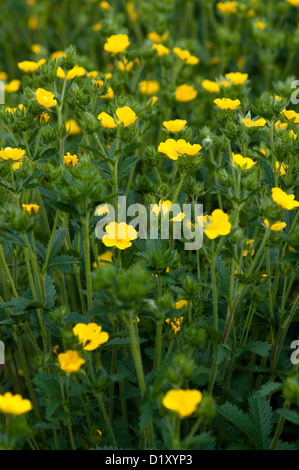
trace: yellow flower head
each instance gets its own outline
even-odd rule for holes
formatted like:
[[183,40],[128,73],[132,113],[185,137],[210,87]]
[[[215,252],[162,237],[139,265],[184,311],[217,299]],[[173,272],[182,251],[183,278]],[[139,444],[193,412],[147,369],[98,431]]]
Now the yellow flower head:
[[155,32],[150,32],[148,35],[148,36],[154,43],[159,44],[165,42],[169,35],[169,33],[167,30],[165,33],[161,35]]
[[82,343],[84,349],[88,351],[92,351],[98,348],[102,344],[106,343],[109,338],[109,333],[102,331],[102,327],[94,323],[85,324],[83,323],[79,323],[74,326],[73,331],[74,335],[78,336],[80,343]]
[[254,26],[255,28],[260,30],[264,30],[266,26],[266,23],[263,21],[256,21],[254,24]]
[[237,1],[229,1],[225,2],[218,2],[216,5],[217,9],[224,15],[227,15],[237,13]]
[[93,263],[93,267],[95,268],[98,266],[106,266],[110,263],[112,263],[113,253],[112,251],[107,250],[102,254],[98,256],[98,263],[96,262]]
[[33,44],[31,47],[32,52],[37,55],[40,54],[41,50],[41,46],[38,44]]
[[288,110],[284,109],[281,113],[282,114],[290,121],[296,124],[299,124],[299,113],[297,113],[293,110]]
[[97,119],[101,121],[101,125],[106,128],[110,128],[110,129],[118,127],[114,119],[109,115],[105,112],[103,112],[98,115]]
[[286,174],[286,173],[288,166],[284,163],[283,162],[281,163],[277,161],[276,160],[276,165],[275,163],[276,169],[279,169],[280,167],[280,176],[285,176]]
[[166,154],[169,158],[173,160],[177,160],[180,155],[185,155],[194,156],[200,151],[202,147],[198,144],[193,144],[187,143],[184,139],[180,139],[177,141],[173,139],[168,139],[159,145],[158,150],[160,152]]
[[290,5],[295,6],[299,6],[299,0],[284,0],[287,1]]
[[208,238],[213,240],[219,236],[224,236],[230,233],[232,225],[229,221],[229,216],[220,209],[217,209],[212,212],[211,216],[207,216],[202,220],[198,220],[200,226],[204,225],[204,232]]
[[198,64],[200,60],[196,57],[192,55],[191,54],[188,50],[184,50],[178,47],[174,47],[173,50],[173,51],[178,58],[183,62],[188,65],[196,65]]
[[51,59],[55,60],[57,63],[57,59],[61,57],[67,58],[66,57],[66,55],[64,51],[54,51],[54,52],[50,54]]
[[[278,221],[276,222],[270,226],[271,232],[272,231],[279,231],[284,230],[282,229],[286,227],[286,223],[284,222]],[[264,223],[267,229],[269,226],[269,222],[266,218],[264,221]]]
[[232,153],[232,157],[234,164],[237,168],[245,170],[249,169],[257,163],[258,162],[254,162],[251,158],[245,157],[239,154],[236,154]]
[[123,61],[118,61],[116,62],[118,67],[121,71],[130,71],[132,69],[133,65],[133,61],[128,61],[124,56]]
[[124,34],[116,34],[118,35],[113,35],[108,38],[107,41],[104,46],[104,50],[111,53],[115,54],[120,53],[127,49],[127,48],[130,44],[128,36]]
[[100,96],[101,99],[113,99],[114,97],[114,93],[111,87],[109,85],[107,94]]
[[271,189],[273,201],[281,207],[287,210],[292,210],[298,207],[299,207],[299,202],[295,200],[295,196],[296,195],[292,194],[289,195],[277,187]]
[[171,319],[166,319],[165,322],[171,325],[173,332],[176,335],[180,330],[181,325],[183,320],[183,317],[178,318],[174,317],[171,321]]
[[71,155],[69,151],[65,156],[64,154],[64,164],[68,166],[71,163],[73,168],[77,163],[79,161],[77,155]]
[[110,8],[110,4],[106,1],[101,1],[100,4],[99,3],[101,9],[105,11],[109,11],[111,7]]
[[84,76],[85,74],[85,70],[83,67],[76,65],[73,68],[67,72],[67,76],[64,71],[61,67],[58,67],[57,72],[57,77],[63,79],[67,78],[67,80],[71,80],[75,78]]
[[36,204],[22,204],[22,206],[23,210],[27,212],[30,216],[32,212],[33,210],[36,215],[39,210],[40,206]]
[[168,391],[164,397],[162,401],[163,405],[168,409],[176,412],[179,416],[183,418],[193,414],[196,410],[199,404],[202,400],[202,393],[198,390],[186,390],[180,389],[176,390],[174,389]]
[[266,120],[262,118],[259,119],[255,121],[252,121],[249,117],[247,118],[242,119],[243,124],[247,127],[251,128],[252,127],[264,127],[266,123]]
[[131,246],[133,240],[137,238],[137,231],[130,225],[128,225],[124,222],[119,223],[115,222],[111,222],[105,229],[108,234],[103,236],[102,241],[106,247],[111,247],[115,246],[119,249],[123,250]]
[[16,79],[4,85],[5,92],[10,93],[16,92],[20,89],[21,85],[21,81],[17,79]]
[[164,200],[166,201],[160,200],[158,204],[156,204],[152,207],[152,211],[157,217],[161,212],[163,216],[168,212],[172,204],[173,203],[169,200]]
[[21,395],[17,394],[13,396],[11,392],[7,392],[3,395],[0,395],[0,410],[2,413],[15,415],[15,416],[23,414],[31,410],[32,406],[31,402],[27,399],[23,399]]
[[247,241],[246,244],[248,247],[249,248],[243,251],[243,256],[246,257],[247,257],[250,252],[251,257],[252,255],[253,257],[255,253],[255,249],[250,249],[254,242],[254,239],[251,239]]
[[16,148],[6,147],[4,150],[3,147],[0,151],[0,157],[5,160],[15,160],[13,161],[20,160],[25,154],[25,150],[20,149]]
[[116,111],[116,115],[118,119],[118,124],[123,124],[125,128],[126,127],[127,127],[134,123],[137,119],[138,118],[135,113],[130,107],[126,106],[123,107],[119,108]]
[[6,72],[0,71],[0,80],[2,81],[6,81],[8,78],[8,76]]
[[245,73],[245,74],[238,72],[234,73],[229,73],[225,75],[226,79],[228,80],[234,85],[239,86],[237,85],[242,85],[246,82],[248,78],[248,74]]
[[158,57],[163,57],[161,56],[168,55],[170,53],[170,49],[161,44],[153,44],[153,49],[156,50]]
[[18,68],[25,72],[34,72],[38,70],[46,61],[45,59],[42,59],[37,62],[31,61],[27,61],[19,62],[18,64]]
[[215,100],[214,101],[214,102],[220,109],[225,110],[229,109],[231,110],[235,110],[241,103],[238,99],[234,100],[232,100],[229,98],[225,98],[219,99],[219,98]]
[[102,27],[101,23],[99,22],[97,22],[97,23],[93,25],[93,30],[96,32],[100,31]]
[[187,126],[187,121],[185,120],[176,119],[176,120],[165,121],[163,122],[163,126],[169,131],[175,133],[180,131],[185,128],[186,124]]
[[214,81],[212,81],[205,79],[207,80],[203,80],[201,84],[204,89],[210,93],[216,93],[220,92],[220,88],[218,84]]
[[54,94],[41,88],[38,88],[35,95],[36,99],[43,107],[48,108],[52,107],[57,105],[57,101],[54,96]]
[[178,86],[176,90],[175,97],[177,101],[184,102],[188,102],[196,98],[197,96],[197,92],[193,85],[183,84],[179,86]]
[[150,95],[154,94],[159,91],[160,87],[160,85],[158,81],[148,81],[144,80],[139,83],[139,89],[142,94]]
[[174,308],[177,309],[182,309],[187,307],[188,305],[188,301],[184,299],[182,299],[178,301],[174,304]]
[[80,133],[81,131],[81,127],[80,127],[75,119],[72,118],[65,122],[65,124],[66,128],[70,135],[75,135]]
[[49,120],[50,119],[50,115],[46,113],[42,113],[38,115],[38,120],[39,118],[40,122],[45,121],[46,124]]
[[59,363],[60,367],[61,370],[67,373],[74,373],[79,371],[81,367],[85,362],[85,360],[79,356],[78,352],[76,351],[70,350],[65,353],[60,353],[58,356]]

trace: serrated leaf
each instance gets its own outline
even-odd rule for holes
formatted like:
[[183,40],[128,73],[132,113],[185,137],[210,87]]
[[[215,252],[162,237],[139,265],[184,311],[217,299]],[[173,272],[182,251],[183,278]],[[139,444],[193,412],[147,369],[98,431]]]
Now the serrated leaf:
[[41,391],[47,395],[52,396],[57,398],[61,398],[61,395],[60,386],[57,379],[49,374],[45,373],[39,373],[34,377],[33,382]]
[[56,299],[56,291],[53,279],[48,275],[46,275],[44,281],[44,288],[46,305],[49,310],[53,309],[55,305]]
[[299,425],[299,414],[297,411],[293,410],[280,409],[276,412],[281,416],[282,416],[287,420],[294,424]]
[[257,393],[261,396],[263,397],[267,397],[267,396],[272,394],[282,389],[282,383],[278,382],[268,382],[264,384]]
[[251,420],[253,421],[254,437],[254,441],[257,449],[262,450],[267,450],[269,446],[273,422],[272,421],[273,418],[272,409],[268,400],[256,393],[251,394],[248,399]]

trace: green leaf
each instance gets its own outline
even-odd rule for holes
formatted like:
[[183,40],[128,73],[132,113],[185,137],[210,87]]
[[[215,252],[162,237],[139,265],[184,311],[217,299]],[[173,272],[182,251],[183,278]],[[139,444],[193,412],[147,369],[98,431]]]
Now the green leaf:
[[248,399],[250,412],[250,416],[253,423],[254,435],[254,441],[257,449],[263,450],[267,450],[269,446],[270,442],[270,437],[272,429],[273,421],[272,423],[273,416],[271,407],[268,400],[256,393],[250,395]]
[[277,412],[280,416],[282,416],[287,420],[294,424],[299,425],[299,414],[297,411],[291,410],[282,409],[278,409]]
[[139,420],[139,425],[141,430],[143,430],[147,428],[152,418],[153,414],[153,409],[152,402],[149,400],[148,400],[141,406],[141,410]]
[[49,396],[52,396],[60,399],[61,397],[60,385],[59,384],[58,379],[51,375],[47,373],[39,373],[34,377],[33,382],[38,388],[40,390],[44,393]]
[[280,390],[281,390],[283,384],[279,382],[268,382],[264,384],[257,393],[261,396],[263,397],[267,397],[267,396],[272,394]]
[[45,299],[47,308],[51,310],[54,308],[56,300],[56,291],[53,279],[48,275],[45,276],[44,285]]
[[118,171],[119,178],[121,178],[126,175],[127,172],[138,162],[139,158],[140,157],[135,157],[131,156],[133,157],[128,157],[123,160],[120,157]]

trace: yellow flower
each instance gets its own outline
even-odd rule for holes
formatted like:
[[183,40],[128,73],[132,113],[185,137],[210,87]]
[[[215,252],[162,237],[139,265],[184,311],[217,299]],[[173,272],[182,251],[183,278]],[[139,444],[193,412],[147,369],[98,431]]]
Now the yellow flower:
[[144,80],[139,83],[139,89],[142,94],[151,95],[156,93],[160,89],[160,85],[158,81],[148,81]]
[[277,130],[277,128],[283,130],[289,125],[286,123],[281,123],[281,122],[279,119],[274,125]]
[[36,204],[22,204],[22,206],[23,210],[27,212],[30,216],[32,212],[33,210],[36,215],[39,210],[40,206]]
[[31,61],[27,61],[19,62],[18,64],[18,68],[25,72],[34,72],[38,70],[46,61],[45,59],[42,59],[37,62]]
[[153,107],[155,103],[156,103],[158,99],[155,95],[154,98],[153,96],[151,100],[151,104]]
[[225,75],[226,79],[230,81],[233,85],[242,85],[246,82],[248,78],[248,74],[243,74],[239,72],[235,72],[237,73],[229,73]]
[[217,9],[224,15],[227,15],[237,13],[237,1],[229,1],[225,2],[218,2],[216,5]]
[[258,162],[254,162],[251,158],[245,157],[239,154],[236,154],[232,153],[232,157],[234,164],[237,168],[245,170],[249,169],[257,163]]
[[165,55],[168,55],[170,52],[169,48],[168,48],[161,44],[154,44],[153,47],[154,50],[156,50],[158,57],[161,57]]
[[[282,229],[286,227],[286,223],[284,222],[278,221],[276,222],[270,226],[271,231],[279,231],[284,230]],[[264,221],[264,223],[267,229],[269,226],[269,222],[266,218]]]
[[154,43],[159,44],[165,42],[169,35],[169,32],[167,31],[162,35],[161,35],[155,32],[151,32],[148,34],[148,38],[150,38]]
[[172,204],[173,203],[169,200],[164,200],[166,201],[160,200],[158,204],[155,204],[152,208],[152,212],[154,212],[157,217],[161,212],[163,216],[168,212]]
[[257,29],[264,30],[266,26],[266,23],[263,21],[257,21],[254,23],[254,27]]
[[43,107],[48,108],[57,105],[57,101],[54,97],[54,94],[41,88],[38,88],[35,95],[36,99]]
[[298,207],[299,207],[299,202],[295,200],[295,196],[296,195],[292,194],[289,195],[277,187],[273,188],[272,189],[272,197],[275,203],[287,210],[292,210]]
[[74,373],[79,371],[81,367],[85,362],[85,360],[79,356],[78,352],[76,351],[70,350],[65,353],[60,353],[58,356],[60,368],[63,371],[67,373]]
[[297,113],[293,110],[288,110],[284,109],[282,112],[282,113],[287,119],[296,124],[299,124],[299,113]]
[[2,148],[0,152],[0,157],[5,160],[15,160],[13,161],[20,160],[25,154],[25,150],[20,149],[16,148],[7,147],[4,149]]
[[137,239],[137,231],[130,225],[128,225],[124,222],[119,223],[115,222],[111,222],[112,223],[108,224],[105,229],[108,234],[103,236],[102,241],[106,247],[110,247],[114,246],[122,250],[123,250],[131,246],[132,244],[131,240]]
[[106,1],[101,1],[99,5],[101,9],[105,11],[109,11],[111,7],[110,8],[110,4]]
[[282,162],[281,165],[277,160],[275,165],[277,170],[278,169],[280,168],[280,176],[284,176],[286,175],[286,171],[288,167],[285,163]]
[[84,349],[88,351],[92,351],[98,348],[102,344],[106,343],[109,338],[109,333],[102,331],[102,327],[94,323],[85,324],[83,323],[78,323],[73,327],[73,331],[74,335],[78,336],[80,343],[82,343]]
[[126,106],[119,108],[116,111],[116,115],[118,119],[118,124],[122,124],[121,123],[125,126],[123,127],[127,127],[134,123],[137,119],[138,118],[135,113],[130,107]]
[[46,113],[42,113],[37,116],[37,117],[40,121],[41,123],[43,120],[47,123],[49,120],[50,119],[50,115]]
[[93,267],[96,268],[98,267],[96,266],[106,266],[110,263],[112,263],[113,253],[114,252],[110,251],[107,250],[102,254],[98,256],[98,263],[96,262],[93,263]]
[[38,44],[33,44],[31,47],[32,52],[37,55],[41,52],[41,46]]
[[205,79],[207,80],[203,80],[201,84],[203,88],[207,91],[211,93],[216,93],[220,92],[220,88],[218,84],[216,82],[212,81]]
[[31,30],[36,30],[38,27],[38,20],[36,16],[32,15],[31,14],[28,18],[28,28]]
[[7,392],[3,395],[0,395],[0,410],[2,413],[15,415],[15,416],[23,414],[31,410],[32,406],[31,402],[27,399],[23,399],[21,395],[17,394],[13,396],[11,392]]
[[158,150],[160,152],[166,154],[169,158],[173,160],[177,160],[180,155],[185,155],[194,156],[200,151],[202,147],[198,144],[193,144],[187,143],[184,139],[180,139],[177,141],[173,139],[167,139],[166,142],[160,143]]
[[252,121],[249,117],[247,118],[242,119],[243,124],[247,127],[251,128],[252,127],[264,127],[266,123],[266,120],[262,118],[259,119],[255,121]]
[[58,67],[57,72],[57,77],[63,79],[67,78],[67,80],[71,80],[77,77],[81,77],[85,75],[85,70],[84,68],[77,65],[75,65],[72,69],[68,71],[67,76],[61,67]]
[[13,79],[10,83],[5,84],[4,88],[5,90],[5,92],[10,93],[16,92],[20,89],[21,85],[21,81],[17,79]]
[[129,45],[130,44],[128,36],[124,34],[116,34],[118,35],[113,35],[108,38],[107,41],[104,46],[104,50],[111,53],[116,54],[124,51]]
[[199,59],[191,54],[188,50],[184,50],[178,47],[174,47],[173,50],[173,51],[181,61],[188,65],[195,65],[199,63]]
[[289,136],[295,140],[295,138],[296,140],[298,135],[294,133],[295,132],[291,129],[289,132]]
[[98,22],[94,25],[93,26],[93,30],[96,32],[100,31],[102,26],[101,27],[101,23],[99,22]]
[[193,85],[183,84],[179,86],[178,86],[176,90],[175,97],[177,101],[184,102],[188,102],[196,98],[197,96],[197,92]]
[[162,401],[163,405],[168,409],[174,411],[179,414],[179,416],[183,418],[193,414],[196,410],[199,404],[202,400],[202,393],[198,390],[186,390],[180,389],[176,390],[174,389],[168,391],[164,397]]
[[182,309],[187,307],[188,305],[188,301],[184,299],[182,299],[178,301],[174,304],[174,308],[177,309]]
[[113,128],[117,127],[117,125],[114,119],[109,115],[105,112],[103,112],[98,115],[97,119],[101,121],[101,125],[106,128]]
[[299,0],[286,0],[290,5],[295,6],[299,6]]
[[180,329],[183,319],[183,317],[178,318],[174,317],[171,321],[171,319],[166,319],[165,321],[166,323],[171,325],[173,332],[176,335]]
[[229,98],[225,98],[219,99],[219,98],[215,100],[214,101],[214,102],[220,109],[225,110],[229,109],[231,110],[235,110],[241,103],[238,99],[234,100],[232,100]]
[[133,65],[133,61],[128,62],[127,58],[123,58],[123,62],[119,61],[116,62],[118,66],[118,68],[122,71],[130,71],[132,69]]
[[66,155],[64,155],[64,164],[68,166],[71,162],[73,168],[77,163],[79,161],[77,155],[71,155],[68,151]]
[[6,81],[8,78],[8,76],[6,72],[0,71],[0,80],[2,81]]
[[[243,251],[243,256],[246,257],[247,257],[250,252],[251,257],[252,255],[253,257],[255,253],[255,249],[250,250],[248,249]],[[254,239],[251,239],[246,242],[246,246],[247,244],[250,249],[254,242]]]
[[217,209],[212,212],[211,216],[209,216],[204,220],[205,224],[204,232],[208,238],[213,240],[219,236],[223,236],[229,234],[231,231],[231,224],[229,221],[229,216],[220,209]]
[[[14,114],[17,109],[17,107],[13,108],[8,107],[4,110],[9,113]],[[19,103],[18,108],[22,110],[23,109],[25,110],[24,106],[22,105],[24,104],[20,104]]]
[[148,34],[148,38],[150,38],[154,43],[158,44],[162,43],[167,40],[167,39],[169,35],[169,31],[167,31],[161,35],[156,32],[151,32]]
[[185,128],[186,124],[187,126],[187,121],[185,120],[175,119],[177,120],[164,121],[163,124],[166,129],[171,132],[175,133],[180,131]]
[[75,119],[72,118],[65,122],[65,124],[66,128],[70,135],[75,135],[80,133],[81,132],[81,128],[78,124]]
[[56,62],[58,58],[62,57],[66,58],[66,55],[64,51],[54,51],[54,52],[50,54],[51,59],[56,60]]
[[101,96],[100,98],[103,99],[113,99],[114,97],[114,93],[111,87],[109,85],[107,94]]

